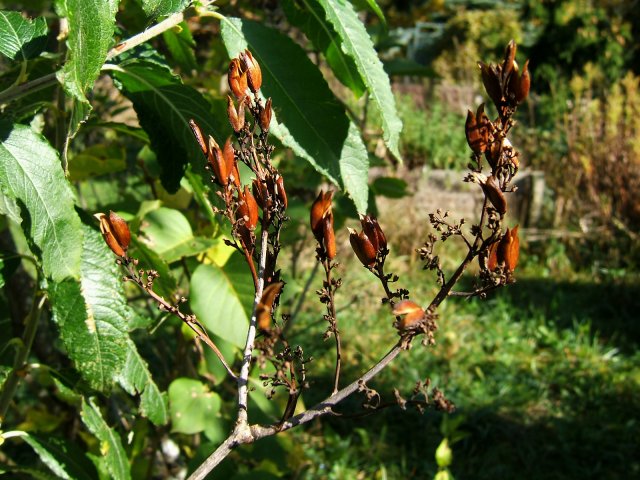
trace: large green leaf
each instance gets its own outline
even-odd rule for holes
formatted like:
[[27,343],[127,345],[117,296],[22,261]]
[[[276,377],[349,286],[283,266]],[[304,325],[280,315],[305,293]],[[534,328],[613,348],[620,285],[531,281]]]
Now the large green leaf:
[[187,256],[192,256],[205,251],[219,242],[213,239],[194,236],[189,222],[185,216],[177,210],[161,207],[146,214],[141,224],[141,229],[146,245],[157,253],[161,258],[170,263]]
[[148,17],[156,18],[162,16],[168,15],[183,10],[189,2],[189,0],[142,0],[142,6],[145,13]]
[[385,144],[396,158],[401,159],[398,147],[399,136],[402,129],[402,123],[398,115],[389,79],[378,56],[370,37],[350,2],[346,0],[307,0],[316,2],[324,9],[327,21],[332,24],[342,43],[342,48],[345,53],[354,60],[358,70],[365,83],[371,99],[381,115]]
[[221,405],[221,399],[217,393],[209,391],[206,386],[197,380],[188,378],[178,378],[171,383],[168,390],[172,423],[172,432],[191,434],[199,433],[208,429],[215,429],[220,421],[218,415]]
[[46,21],[44,17],[39,17],[33,20],[24,17],[20,12],[12,11],[0,11],[0,53],[14,60],[26,60],[36,57],[43,49],[46,43],[47,29]]
[[86,93],[93,85],[107,56],[108,49],[111,45],[115,26],[115,16],[119,0],[56,0],[56,9],[59,15],[68,18],[69,32],[67,41],[68,57],[63,69],[57,75],[59,80],[69,94],[82,102],[88,103]]
[[220,337],[241,348],[244,347],[249,322],[249,318],[243,304],[241,295],[242,289],[246,289],[246,281],[250,284],[252,289],[251,278],[245,276],[243,284],[236,283],[237,278],[232,278],[221,268],[215,265],[203,264],[196,268],[191,278],[190,299],[191,308],[198,318],[209,331]]
[[82,247],[82,236],[80,219],[74,209],[74,195],[62,171],[57,153],[44,138],[31,130],[28,126],[20,125],[12,126],[0,123],[0,188],[3,194],[16,201],[21,210],[22,228],[30,241],[32,250],[42,260],[42,268],[46,276],[56,281],[60,281],[67,277],[79,277],[80,259]]
[[154,151],[161,166],[161,178],[163,185],[171,194],[178,190],[188,162],[193,161],[204,164],[202,153],[188,125],[188,120],[192,118],[198,123],[206,134],[211,134],[220,141],[224,128],[211,116],[209,104],[202,95],[193,88],[183,85],[178,77],[174,76],[171,72],[157,64],[141,60],[135,60],[108,67],[122,92],[132,101],[140,123],[149,136]]
[[163,32],[163,38],[166,44],[168,50],[171,56],[186,74],[197,69],[197,63],[195,55],[195,42],[186,22],[182,22],[172,29]]
[[122,273],[115,264],[115,258],[104,242],[101,235],[89,227],[83,226],[84,237],[81,270],[82,277],[80,282],[70,279],[57,283],[52,283],[50,287],[50,298],[53,306],[54,320],[60,329],[60,335],[68,354],[83,377],[94,388],[101,391],[108,391],[116,378],[124,367],[127,359],[127,322],[132,315],[123,292]]
[[301,29],[316,48],[322,52],[335,75],[342,83],[353,91],[356,96],[360,97],[366,88],[352,58],[346,55],[341,48],[341,43],[332,26],[326,20],[323,9],[316,3],[306,0],[285,0],[282,5],[290,23]]
[[298,155],[308,161],[318,170],[347,191],[360,212],[366,211],[367,201],[367,189],[368,155],[357,127],[349,120],[343,107],[332,93],[317,67],[312,63],[303,49],[289,38],[276,30],[251,21],[232,18],[222,21],[222,36],[230,56],[234,57],[246,48],[250,49],[261,66],[263,74],[262,90],[266,96],[272,97],[278,121],[272,124],[271,132]]
[[165,397],[153,380],[149,371],[146,363],[139,353],[133,341],[129,340],[127,343],[127,358],[125,366],[118,376],[118,381],[123,388],[131,395],[141,394],[140,407],[140,411],[142,415],[148,418],[156,425],[163,425],[167,423],[169,418],[169,414]]
[[88,401],[83,398],[81,416],[83,422],[91,433],[100,441],[100,449],[107,469],[112,478],[120,480],[126,480],[131,478],[130,473],[130,467],[121,439],[115,429],[109,427],[102,417],[101,412],[91,399]]
[[95,478],[97,473],[94,466],[90,461],[78,447],[63,439],[50,436],[49,437],[30,434],[21,437],[26,443],[30,445],[40,458],[41,460],[57,477],[70,480],[84,478]]

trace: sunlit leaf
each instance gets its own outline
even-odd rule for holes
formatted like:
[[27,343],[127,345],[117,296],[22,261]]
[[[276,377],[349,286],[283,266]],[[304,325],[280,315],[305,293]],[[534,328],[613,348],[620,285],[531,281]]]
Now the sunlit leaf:
[[189,0],[141,0],[142,6],[145,13],[148,17],[156,18],[162,16],[164,16],[181,11],[189,4]]
[[20,12],[14,11],[0,11],[0,53],[1,53],[13,60],[26,60],[36,57],[44,48],[46,43],[47,29],[46,21],[44,17],[40,17],[33,19],[26,18]]
[[94,466],[77,446],[61,438],[30,434],[21,437],[26,443],[30,445],[37,454],[42,462],[59,478],[71,480],[82,478],[94,478],[97,474]]
[[221,421],[218,417],[221,405],[221,399],[217,393],[209,391],[203,383],[197,380],[188,378],[178,378],[171,383],[168,389],[172,424],[172,431],[180,433],[193,434],[204,431],[209,428],[213,428]]

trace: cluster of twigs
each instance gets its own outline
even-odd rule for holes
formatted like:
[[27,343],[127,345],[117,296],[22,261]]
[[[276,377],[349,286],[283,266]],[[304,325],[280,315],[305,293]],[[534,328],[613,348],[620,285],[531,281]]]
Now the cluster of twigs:
[[[227,115],[235,133],[235,142],[229,139],[222,146],[212,137],[206,138],[197,124],[191,120],[190,126],[207,161],[212,180],[224,205],[216,211],[230,222],[232,236],[226,243],[244,255],[255,286],[254,304],[238,374],[234,373],[194,315],[182,313],[179,304],[170,303],[153,291],[154,271],[137,270],[138,261],[127,256],[130,234],[126,223],[113,213],[98,215],[105,240],[127,272],[125,280],[134,282],[163,309],[179,317],[213,350],[237,383],[238,395],[236,425],[228,438],[192,475],[193,480],[203,478],[238,445],[250,443],[334,412],[334,406],[357,391],[365,395],[365,407],[375,410],[389,406],[367,383],[402,352],[410,347],[414,338],[422,335],[425,346],[435,343],[437,308],[449,296],[484,296],[491,290],[513,282],[519,251],[518,227],[504,229],[504,219],[508,206],[505,194],[512,191],[511,183],[518,170],[518,153],[506,137],[514,125],[513,115],[530,90],[527,63],[520,74],[515,58],[516,46],[512,41],[507,47],[504,61],[498,65],[479,64],[485,88],[497,111],[496,120],[490,120],[483,105],[468,114],[465,129],[472,155],[465,181],[477,183],[485,194],[479,221],[467,229],[464,219],[453,221],[448,212],[437,211],[428,217],[439,238],[433,233],[418,251],[426,269],[436,272],[440,290],[426,307],[410,299],[408,289],[391,287],[400,278],[385,270],[385,262],[390,252],[385,234],[375,218],[368,215],[360,217],[362,230],[349,229],[350,243],[358,259],[379,281],[384,292],[382,305],[389,305],[399,339],[387,354],[357,379],[341,388],[342,345],[335,303],[336,294],[343,281],[335,275],[338,264],[332,205],[333,192],[320,192],[310,211],[310,226],[317,242],[316,257],[325,274],[322,287],[317,293],[326,310],[324,317],[328,324],[324,339],[335,338],[336,361],[332,393],[321,402],[296,415],[296,407],[303,390],[308,387],[306,364],[310,361],[300,346],[292,346],[286,341],[283,325],[274,316],[284,286],[276,262],[281,249],[280,232],[286,220],[287,197],[283,179],[271,160],[273,149],[268,140],[272,111],[271,99],[263,100],[260,95],[262,76],[260,67],[249,51],[245,51],[231,61],[228,77],[230,90],[235,98],[228,97]],[[273,396],[278,388],[287,389],[289,397],[281,419],[270,425],[249,424],[248,415],[248,378],[253,365],[263,366],[267,360],[275,367],[275,373],[261,376]],[[406,400],[398,390],[394,390],[394,403],[405,409],[410,404],[421,410],[428,404],[451,412],[453,404],[428,379],[419,382]],[[436,243],[453,237],[462,239],[468,251],[454,272],[447,276],[435,251]],[[474,289],[468,293],[452,290],[469,265],[477,259],[481,268]],[[240,179],[238,162],[244,163],[252,172],[251,188]]]

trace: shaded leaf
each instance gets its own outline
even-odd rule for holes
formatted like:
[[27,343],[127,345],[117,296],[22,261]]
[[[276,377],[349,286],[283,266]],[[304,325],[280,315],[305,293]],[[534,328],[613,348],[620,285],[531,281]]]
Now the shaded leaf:
[[80,220],[74,209],[74,195],[62,171],[57,153],[42,136],[35,133],[28,126],[0,124],[0,188],[3,194],[16,201],[21,213],[23,231],[32,244],[30,249],[42,260],[42,268],[46,276],[56,281],[60,281],[66,277],[79,277],[80,259],[82,247],[82,236]]
[[193,88],[183,85],[179,78],[158,64],[142,60],[134,60],[114,67],[111,72],[125,96],[131,100],[137,113],[140,124],[150,137],[151,145],[161,166],[161,181],[167,191],[174,194],[178,189],[188,161],[194,161],[203,166],[205,161],[188,125],[188,120],[192,118],[198,123],[206,134],[211,134],[220,140],[223,129],[220,124],[216,124],[207,102],[203,96]]
[[146,269],[153,269],[157,271],[159,275],[154,282],[154,290],[165,298],[171,298],[176,288],[176,281],[171,272],[167,263],[157,254],[140,241],[136,237],[132,237],[131,243],[133,248],[130,247],[130,255],[140,261],[139,268]]
[[217,393],[209,391],[203,383],[197,380],[188,378],[178,378],[171,383],[168,390],[172,424],[172,432],[191,434],[199,433],[208,429],[214,429],[221,420],[217,417],[221,406],[221,399]]
[[45,47],[47,35],[47,25],[44,17],[40,17],[33,19],[25,18],[20,12],[14,11],[0,11],[0,53],[1,53],[13,60],[27,60],[38,56]]
[[131,313],[123,292],[122,275],[114,261],[114,256],[104,242],[101,235],[88,226],[83,226],[84,239],[81,271],[82,277],[80,282],[73,279],[51,284],[49,289],[55,322],[59,327],[60,335],[68,354],[83,377],[93,388],[102,391],[108,391],[127,361],[127,323]]
[[95,478],[97,473],[94,466],[77,446],[60,438],[29,434],[21,437],[25,442],[31,446],[38,455],[43,463],[58,477],[64,479]]
[[413,60],[404,58],[386,60],[384,63],[384,69],[389,76],[411,76],[434,77],[436,76],[433,68],[425,66]]
[[410,194],[407,191],[407,183],[402,179],[391,177],[379,177],[372,183],[371,188],[375,194],[391,198],[401,198]]
[[393,155],[397,158],[401,158],[398,148],[399,135],[402,129],[402,123],[398,115],[389,79],[378,56],[371,39],[364,25],[350,3],[345,0],[315,0],[324,9],[327,21],[332,24],[342,42],[342,50],[353,59],[366,86],[371,100],[376,107],[382,119],[383,135],[385,143]]
[[93,85],[100,72],[102,66],[106,59],[108,50],[111,45],[115,26],[115,16],[119,0],[56,0],[56,9],[59,15],[68,18],[69,32],[67,43],[68,52],[66,64],[57,74],[58,79],[63,85],[68,94],[87,104],[86,93]]
[[204,264],[197,267],[191,278],[190,299],[190,305],[199,320],[209,331],[218,336],[241,348],[244,346],[249,323],[249,318],[245,310],[239,290],[242,286],[234,282],[224,270],[215,265]]
[[100,442],[100,449],[107,469],[112,478],[122,480],[130,479],[130,466],[119,436],[115,429],[109,427],[104,420],[97,406],[90,400],[83,399],[81,414],[82,420],[89,430]]
[[303,49],[289,38],[276,30],[255,22],[232,18],[225,18],[222,23],[222,36],[230,56],[234,57],[248,47],[261,66],[263,75],[262,90],[265,96],[272,97],[278,121],[272,123],[271,132],[286,146],[292,149],[294,153],[308,161],[320,172],[345,189],[361,212],[366,211],[368,158],[365,147],[357,127],[349,120],[343,107],[332,93],[317,67],[312,63]]
[[186,72],[196,70],[198,66],[196,61],[195,52],[195,42],[186,22],[182,22],[174,28],[163,32],[163,38],[167,46],[168,51],[177,64]]
[[95,144],[88,147],[84,150],[73,157],[69,165],[69,177],[71,181],[78,181],[97,176],[122,171],[126,169],[126,153],[124,147],[114,144]]
[[141,394],[140,413],[151,420],[155,425],[165,425],[169,419],[169,413],[165,397],[153,380],[146,363],[139,353],[136,346],[132,340],[129,340],[126,345],[127,355],[126,364],[118,376],[118,381],[123,388],[131,395]]

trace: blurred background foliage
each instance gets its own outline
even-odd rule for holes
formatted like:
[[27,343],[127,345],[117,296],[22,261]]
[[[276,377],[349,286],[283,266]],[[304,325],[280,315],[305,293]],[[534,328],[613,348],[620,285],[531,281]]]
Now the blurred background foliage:
[[[431,378],[457,406],[456,414],[405,412],[395,406],[370,416],[361,410],[359,397],[342,407],[343,417],[327,419],[238,450],[215,473],[221,478],[389,479],[422,478],[525,479],[640,478],[637,450],[640,443],[639,265],[640,255],[640,5],[637,0],[377,0],[386,20],[384,24],[364,0],[354,0],[392,79],[398,108],[404,124],[401,140],[402,167],[381,146],[377,115],[369,109],[366,95],[358,99],[340,85],[300,31],[290,25],[276,0],[223,0],[217,3],[224,11],[279,27],[305,46],[323,69],[332,87],[364,127],[374,173],[384,179],[371,181],[370,209],[378,212],[392,249],[391,266],[415,299],[428,299],[436,280],[424,275],[414,253],[427,229],[427,208],[414,201],[408,211],[398,203],[414,193],[411,174],[427,176],[437,168],[461,173],[470,157],[463,130],[466,111],[484,100],[476,61],[499,61],[510,38],[519,44],[518,61],[529,58],[533,93],[518,113],[513,144],[521,150],[521,168],[544,172],[544,200],[541,218],[525,231],[517,283],[483,301],[448,301],[442,310],[436,348],[427,350],[417,345],[371,385],[393,405],[395,387],[406,396],[420,379]],[[73,141],[83,161],[72,164],[71,174],[78,183],[79,204],[88,211],[104,207],[126,212],[145,238],[153,238],[153,211],[163,208],[180,210],[198,236],[213,237],[226,227],[208,222],[193,206],[196,193],[186,185],[171,196],[160,185],[153,152],[130,141],[146,134],[137,128],[114,130],[91,120]],[[393,340],[389,317],[377,302],[382,293],[351,254],[345,234],[341,236],[342,276],[347,287],[339,292],[340,327],[346,345],[345,377],[354,378],[386,352]],[[155,44],[184,82],[199,89],[210,101],[213,114],[224,118],[224,97],[219,92],[228,60],[215,22],[201,22],[196,29],[171,32]],[[313,250],[306,227],[308,206],[322,180],[314,170],[280,150],[278,160],[287,183],[292,221],[283,234],[283,241],[293,246],[286,252],[287,292],[282,305],[290,311],[311,275]],[[166,379],[179,375],[213,378],[220,374],[211,358],[199,364],[190,355],[190,339],[177,334],[180,324],[149,310],[145,323],[162,326],[150,341],[147,332],[137,332],[154,375]],[[311,299],[321,280],[314,278],[307,301],[290,324],[291,343],[302,342],[315,359],[310,366],[314,390],[303,402],[310,406],[330,389],[332,367],[329,345],[323,342],[322,308]],[[196,466],[231,427],[226,402],[233,403],[233,392],[214,382],[223,402],[218,424],[195,438],[165,431],[152,446],[165,453],[178,446],[183,454],[175,463],[178,472],[185,457]],[[50,415],[34,394],[21,398],[26,427],[38,431],[52,431],[69,418]],[[112,94],[111,85],[98,83],[93,100],[97,118],[128,122],[131,110]],[[145,28],[139,4],[126,0],[117,17],[123,34]],[[5,2],[4,8],[23,9],[33,15],[50,15],[50,2]],[[336,205],[336,228],[354,219],[354,207],[342,197]],[[171,266],[182,287],[198,263],[191,257]],[[41,99],[12,105],[17,117],[31,117]],[[255,391],[253,412],[265,415],[276,407]],[[436,460],[436,450],[445,438],[453,451],[451,461]],[[447,242],[440,257],[453,264],[462,251]],[[147,420],[127,415],[133,430],[144,433],[152,428]],[[113,169],[95,177],[95,167],[106,154]],[[140,459],[131,467],[143,477],[152,467]],[[34,349],[51,356],[51,347],[40,339]],[[54,383],[54,375],[42,370],[40,381]],[[143,447],[133,444],[126,446],[131,458]],[[36,116],[52,138],[51,124]],[[144,175],[128,176],[130,168],[140,168]],[[146,204],[151,192],[160,203]],[[30,66],[37,75],[38,61]]]

